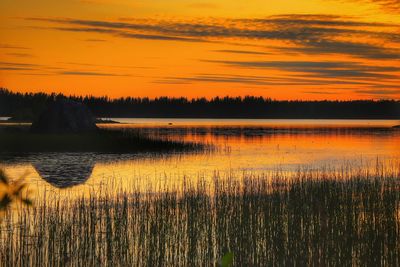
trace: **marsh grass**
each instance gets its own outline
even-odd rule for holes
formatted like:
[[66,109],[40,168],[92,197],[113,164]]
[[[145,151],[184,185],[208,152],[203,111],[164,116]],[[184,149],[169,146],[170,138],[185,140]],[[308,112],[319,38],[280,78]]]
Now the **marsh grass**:
[[241,177],[219,177],[217,173],[212,181],[187,179],[173,190],[162,193],[143,192],[133,188],[131,192],[98,192],[72,202],[65,199],[43,199],[31,209],[22,209],[13,215],[9,212],[1,226],[0,243],[0,261],[3,266],[216,266],[227,252],[231,252],[235,266],[400,266],[400,169],[398,163],[389,168],[377,163],[375,170],[344,168],[338,169],[304,169],[292,174],[277,172],[257,176],[245,174]]

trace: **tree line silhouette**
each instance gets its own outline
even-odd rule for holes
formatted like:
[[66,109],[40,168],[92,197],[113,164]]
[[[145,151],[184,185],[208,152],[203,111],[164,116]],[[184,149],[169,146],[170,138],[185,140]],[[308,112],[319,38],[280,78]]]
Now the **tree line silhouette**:
[[47,102],[60,98],[66,98],[85,103],[97,117],[129,117],[188,118],[248,118],[313,119],[400,119],[400,100],[383,100],[319,101],[297,100],[288,101],[274,100],[268,98],[251,96],[241,97],[216,97],[211,99],[201,98],[190,99],[182,98],[159,97],[154,99],[144,98],[125,97],[116,99],[111,99],[107,97],[83,96],[66,96],[61,94],[31,93],[18,93],[0,87],[0,116],[5,116],[27,118],[35,118],[44,108]]

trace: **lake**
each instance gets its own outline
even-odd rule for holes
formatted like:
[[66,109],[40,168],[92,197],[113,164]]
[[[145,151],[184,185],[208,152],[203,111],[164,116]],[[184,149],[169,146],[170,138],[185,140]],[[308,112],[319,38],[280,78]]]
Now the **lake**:
[[[205,143],[213,146],[214,150],[197,153],[178,153],[161,155],[148,153],[116,154],[78,153],[45,153],[25,155],[7,155],[2,152],[0,165],[10,176],[16,178],[26,173],[32,190],[40,199],[45,193],[47,198],[53,196],[71,198],[106,189],[113,193],[138,189],[149,191],[166,191],[187,179],[196,179],[200,178],[211,179],[216,175],[223,177],[246,173],[256,176],[276,172],[294,172],[301,168],[336,168],[348,165],[363,168],[374,168],[376,161],[395,161],[400,159],[400,131],[390,128],[400,122],[387,120],[249,120],[223,119],[114,119],[122,124],[104,124],[99,126],[106,128],[118,128],[130,131],[137,131],[159,138]],[[148,188],[150,183],[154,188]]]

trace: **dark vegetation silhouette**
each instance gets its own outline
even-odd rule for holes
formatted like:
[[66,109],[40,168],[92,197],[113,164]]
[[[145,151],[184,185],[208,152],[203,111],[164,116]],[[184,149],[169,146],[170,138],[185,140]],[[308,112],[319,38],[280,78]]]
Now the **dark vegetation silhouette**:
[[92,133],[97,131],[98,129],[95,122],[96,121],[93,115],[87,107],[81,103],[69,100],[59,99],[57,101],[51,102],[32,124],[31,129],[32,132],[41,133]]
[[14,202],[20,202],[25,205],[30,206],[32,205],[32,201],[29,197],[29,192],[26,192],[27,183],[26,185],[25,180],[27,173],[23,175],[18,179],[14,180],[10,180],[9,178],[1,168],[0,170],[0,223],[2,222],[3,216],[5,212],[9,209]]
[[25,129],[16,130],[12,129],[10,130],[0,131],[0,152],[9,153],[28,153],[51,152],[87,152],[110,153],[154,152],[160,153],[165,152],[199,152],[205,150],[210,151],[212,147],[200,143],[177,141],[166,138],[159,139],[143,135],[133,131],[125,131],[101,129],[95,133],[63,134],[41,134],[31,133]]
[[216,97],[211,99],[201,98],[194,99],[161,97],[153,99],[128,97],[115,99],[111,99],[107,97],[81,96],[67,96],[59,94],[31,93],[17,93],[4,89],[0,89],[0,116],[9,116],[17,120],[25,120],[29,121],[37,117],[44,108],[47,102],[60,98],[65,98],[75,101],[82,102],[88,106],[96,117],[122,117],[189,118],[265,118],[318,119],[400,119],[400,100],[365,100],[343,101],[306,101],[302,100],[284,101],[279,101],[268,98],[251,96],[241,97]]

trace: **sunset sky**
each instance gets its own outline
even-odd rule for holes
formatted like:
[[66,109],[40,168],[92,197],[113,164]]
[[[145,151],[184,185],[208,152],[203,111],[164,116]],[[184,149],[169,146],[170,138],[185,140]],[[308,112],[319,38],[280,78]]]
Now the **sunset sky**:
[[0,86],[15,91],[28,92],[60,92],[68,94],[153,97],[162,96],[200,97],[257,95],[279,99],[376,99],[389,98],[400,99],[400,0],[249,0],[217,0],[211,1],[175,0],[0,0]]

